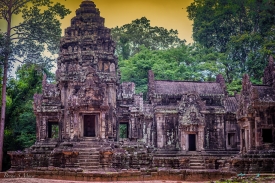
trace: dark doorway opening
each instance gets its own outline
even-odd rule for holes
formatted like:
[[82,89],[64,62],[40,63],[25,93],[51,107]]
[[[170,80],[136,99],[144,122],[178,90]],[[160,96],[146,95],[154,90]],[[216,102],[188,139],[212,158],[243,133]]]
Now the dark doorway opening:
[[52,138],[57,139],[59,136],[59,129],[58,122],[48,122],[48,138]]
[[196,151],[196,134],[189,134],[189,151]]
[[96,131],[95,129],[96,115],[84,115],[84,136],[87,137],[94,137],[96,136],[95,131]]
[[235,133],[228,133],[228,145],[233,147],[235,144]]
[[242,139],[242,147],[245,147],[245,130],[243,128],[241,131],[242,135],[241,133],[242,137],[241,136]]
[[273,141],[272,129],[262,129],[262,133],[263,143],[272,143]]
[[119,126],[119,137],[122,138],[128,138],[128,123],[120,123]]

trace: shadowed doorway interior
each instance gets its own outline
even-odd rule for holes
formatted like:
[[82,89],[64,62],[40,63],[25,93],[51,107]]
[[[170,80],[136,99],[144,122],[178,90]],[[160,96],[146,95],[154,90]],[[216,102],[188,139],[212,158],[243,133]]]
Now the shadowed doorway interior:
[[196,134],[189,134],[189,151],[196,151]]
[[96,116],[94,115],[84,115],[84,136],[87,137],[94,137],[96,136],[95,131],[95,126]]

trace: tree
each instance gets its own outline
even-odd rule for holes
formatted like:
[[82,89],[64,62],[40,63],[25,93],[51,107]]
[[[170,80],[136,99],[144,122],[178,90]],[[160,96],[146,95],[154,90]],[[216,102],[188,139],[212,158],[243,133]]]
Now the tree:
[[189,19],[193,21],[193,39],[197,42],[208,48],[212,47],[217,51],[226,55],[227,61],[223,63],[226,69],[226,80],[230,83],[235,79],[241,77],[244,72],[249,73],[255,82],[259,82],[262,76],[262,72],[266,64],[266,60],[268,51],[266,50],[270,44],[269,38],[274,36],[274,31],[270,31],[274,29],[275,13],[275,0],[265,0],[261,1],[257,0],[195,0],[187,9]]
[[124,26],[112,28],[112,38],[116,41],[117,45],[116,49],[116,53],[124,59],[127,59],[140,51],[140,46],[144,46],[150,50],[162,50],[170,48],[179,46],[185,42],[185,40],[181,40],[178,38],[178,34],[177,30],[168,30],[162,27],[156,27],[158,26],[153,27],[150,25],[150,21],[146,17],[142,17],[131,22],[133,23],[122,25]]
[[[7,106],[5,131],[4,142],[4,157],[6,156],[6,151],[22,150],[30,146],[35,142],[36,138],[36,123],[35,116],[33,112],[33,94],[42,92],[42,77],[43,73],[47,73],[49,79],[54,76],[46,70],[41,71],[41,66],[36,64],[24,64],[17,68],[16,74],[16,78],[11,78],[8,80],[7,91]],[[3,169],[5,170],[9,168],[7,158],[4,158],[4,162],[5,161]]]
[[202,46],[197,44],[189,45],[184,44],[176,48],[172,48],[165,50],[150,50],[142,46],[140,52],[131,57],[127,60],[119,60],[120,71],[121,70],[122,81],[130,81],[136,83],[136,93],[146,93],[147,87],[147,78],[148,70],[153,70],[156,80],[171,80],[210,81],[214,81],[217,74],[224,73],[225,69],[223,63],[225,59],[223,54],[215,52],[214,53],[212,49],[208,49]]
[[[5,122],[6,104],[6,93],[8,69],[14,61],[25,62],[35,62],[39,61],[44,67],[49,66],[52,59],[43,56],[42,53],[46,50],[52,53],[56,53],[61,33],[59,18],[62,18],[71,12],[59,3],[54,3],[50,0],[0,0],[0,18],[5,20],[7,24],[7,28],[5,33],[4,50],[4,58],[2,63],[3,67],[2,101],[1,110],[0,140],[0,165],[2,165],[3,153],[3,143]],[[17,16],[22,14],[22,21],[18,24],[12,27],[12,20],[13,16]],[[2,170],[2,166],[0,166],[0,171]]]

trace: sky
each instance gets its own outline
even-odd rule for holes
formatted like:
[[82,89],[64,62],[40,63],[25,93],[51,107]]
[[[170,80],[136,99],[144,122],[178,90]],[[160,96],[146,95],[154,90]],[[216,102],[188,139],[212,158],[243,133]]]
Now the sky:
[[[129,23],[133,20],[138,19],[144,16],[151,21],[151,26],[163,27],[167,29],[174,29],[178,30],[180,39],[185,39],[188,43],[192,43],[192,21],[188,20],[186,9],[194,0],[93,0],[97,7],[100,11],[101,17],[105,18],[105,27],[111,28]],[[62,20],[62,31],[70,25],[70,19],[75,16],[75,11],[79,6],[83,0],[59,0],[57,1],[63,4],[73,12]]]
[[[100,11],[101,17],[105,18],[105,27],[111,28],[124,25],[130,23],[134,20],[144,17],[151,21],[151,26],[163,27],[169,30],[171,29],[178,30],[178,35],[180,39],[185,39],[189,43],[193,42],[192,37],[192,21],[188,20],[186,9],[194,0],[93,0],[96,6]],[[62,34],[64,35],[64,29],[70,26],[70,20],[75,16],[75,12],[79,7],[82,1],[83,0],[52,0],[55,2],[59,2],[72,11],[70,14],[63,19],[61,21]],[[1,31],[5,32],[6,26],[6,22],[0,19],[0,27]],[[13,18],[13,25],[15,25],[22,20],[18,16]],[[11,75],[14,75],[15,69],[13,69]],[[17,68],[18,63],[16,63],[14,68]]]

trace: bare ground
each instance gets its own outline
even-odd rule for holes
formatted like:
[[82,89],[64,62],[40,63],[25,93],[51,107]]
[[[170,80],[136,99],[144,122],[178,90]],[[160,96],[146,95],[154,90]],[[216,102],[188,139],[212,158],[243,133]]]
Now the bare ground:
[[[5,179],[0,179],[0,183],[91,183],[91,182],[81,181],[73,181],[59,180],[47,179],[29,178],[3,178]],[[196,182],[184,181],[170,181],[164,180],[166,181],[162,181],[158,180],[160,181],[115,181],[112,183],[194,183]],[[111,183],[109,182],[93,182],[94,183]],[[208,180],[207,182],[209,182]],[[206,183],[205,181],[204,183]]]

